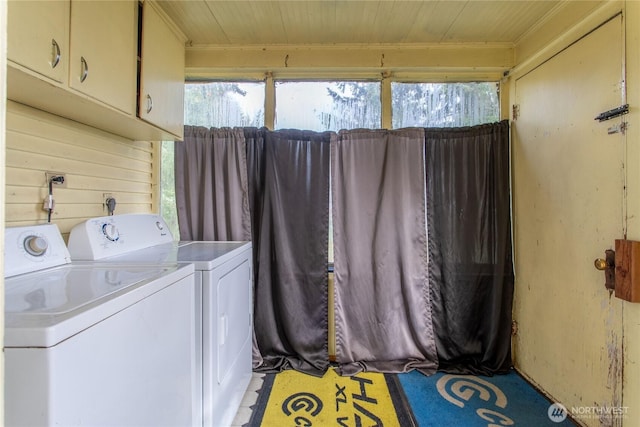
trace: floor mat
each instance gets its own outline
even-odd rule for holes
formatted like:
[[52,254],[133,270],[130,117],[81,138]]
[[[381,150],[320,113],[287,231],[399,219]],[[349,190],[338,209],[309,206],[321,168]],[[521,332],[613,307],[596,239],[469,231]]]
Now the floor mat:
[[419,426],[424,427],[458,426],[463,427],[485,427],[489,425],[512,425],[524,427],[571,426],[575,425],[566,415],[562,408],[554,405],[515,372],[489,377],[445,374],[440,372],[428,377],[414,371],[409,373],[397,375]]
[[366,372],[350,377],[341,377],[332,368],[321,378],[315,377],[291,370],[265,376],[252,417],[247,426],[254,427],[313,426],[369,426],[373,425],[389,427],[412,427],[416,424],[400,386],[396,375]]

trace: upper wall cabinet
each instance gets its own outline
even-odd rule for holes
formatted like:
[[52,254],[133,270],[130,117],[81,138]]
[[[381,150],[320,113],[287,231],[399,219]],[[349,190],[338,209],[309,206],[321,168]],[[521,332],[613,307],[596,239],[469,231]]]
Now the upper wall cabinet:
[[69,61],[69,1],[9,1],[7,6],[10,18],[7,23],[9,36],[7,46],[7,58],[10,63],[18,64],[44,77],[49,78],[56,82],[66,83],[67,75],[67,65]]
[[184,44],[178,37],[163,39],[171,26],[164,20],[150,24],[151,34],[149,44],[157,37],[162,49],[148,54],[150,65],[146,65],[143,58],[141,66],[150,77],[143,80],[152,105],[150,113],[162,113],[157,117],[138,116],[138,70],[139,4],[138,0],[116,1],[58,0],[54,1],[8,1],[8,41],[7,98],[132,140],[174,140],[182,137],[184,74]]
[[143,5],[142,15],[141,48],[141,67],[140,84],[139,117],[182,138],[183,133],[184,97],[184,67],[185,49],[184,42],[170,27],[153,4],[147,1]]
[[137,3],[129,1],[71,1],[70,68],[70,87],[122,111],[129,114],[135,114],[137,30]]

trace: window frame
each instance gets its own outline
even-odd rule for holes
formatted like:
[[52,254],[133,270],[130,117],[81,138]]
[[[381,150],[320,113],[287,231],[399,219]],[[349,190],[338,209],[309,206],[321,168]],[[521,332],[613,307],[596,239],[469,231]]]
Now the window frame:
[[[393,73],[385,72],[377,74],[367,73],[334,73],[306,75],[298,77],[294,75],[290,77],[279,77],[270,72],[266,72],[261,80],[265,82],[265,127],[271,130],[275,129],[275,107],[276,103],[275,90],[276,84],[280,82],[330,81],[379,82],[381,86],[380,90],[381,104],[381,120],[380,129],[392,129],[392,83],[417,83],[495,83],[497,87],[497,93],[499,116],[500,120],[508,119],[508,83],[504,78],[500,79],[492,75],[472,73],[464,76],[435,73],[431,75],[427,73]],[[248,81],[239,77],[235,79],[229,75],[226,81]],[[225,81],[217,77],[210,80],[214,81]],[[251,79],[257,81],[256,76]]]
[[[200,76],[196,78],[186,78],[184,84],[217,82],[240,83],[264,83],[264,127],[273,131],[275,124],[276,92],[276,84],[282,82],[325,82],[330,81],[339,82],[343,81],[356,82],[380,82],[381,122],[380,129],[392,129],[392,83],[450,83],[491,82],[497,84],[497,95],[500,120],[508,118],[508,85],[505,79],[496,80],[494,76],[481,76],[469,75],[464,78],[447,76],[440,73],[432,75],[409,75],[403,76],[399,74],[383,73],[377,74],[369,73],[365,75],[357,73],[348,73],[296,76],[284,78],[279,78],[271,72],[267,72],[246,76],[235,75],[210,77]],[[161,214],[164,210],[162,202],[162,193],[163,189],[159,181],[158,186],[160,190],[156,199],[158,203],[158,209]],[[166,142],[161,142],[158,146],[158,157],[162,158],[162,147]],[[158,165],[159,175],[163,174],[162,165]],[[177,233],[173,238],[180,238]]]

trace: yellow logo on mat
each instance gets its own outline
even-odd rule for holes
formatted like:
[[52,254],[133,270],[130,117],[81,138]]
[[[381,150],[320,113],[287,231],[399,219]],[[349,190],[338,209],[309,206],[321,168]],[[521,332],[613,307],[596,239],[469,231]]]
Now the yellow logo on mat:
[[286,371],[277,374],[270,394],[261,425],[265,427],[296,426],[304,427],[319,426],[371,426],[400,427],[384,375],[380,373],[361,373],[351,377],[342,377],[331,369],[321,378],[294,371]]

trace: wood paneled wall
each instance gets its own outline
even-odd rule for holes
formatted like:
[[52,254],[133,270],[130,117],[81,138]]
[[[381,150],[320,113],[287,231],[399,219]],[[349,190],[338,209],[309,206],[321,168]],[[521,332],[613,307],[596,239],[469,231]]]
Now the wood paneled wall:
[[46,171],[58,172],[66,174],[66,188],[54,187],[55,206],[52,221],[58,225],[65,238],[74,225],[88,218],[107,215],[104,205],[105,194],[110,194],[117,199],[116,214],[153,212],[153,190],[155,182],[153,159],[155,150],[151,142],[132,141],[65,119],[9,101],[7,106],[6,159],[6,226],[39,224],[47,222],[47,211],[43,210],[43,201],[48,193]]

